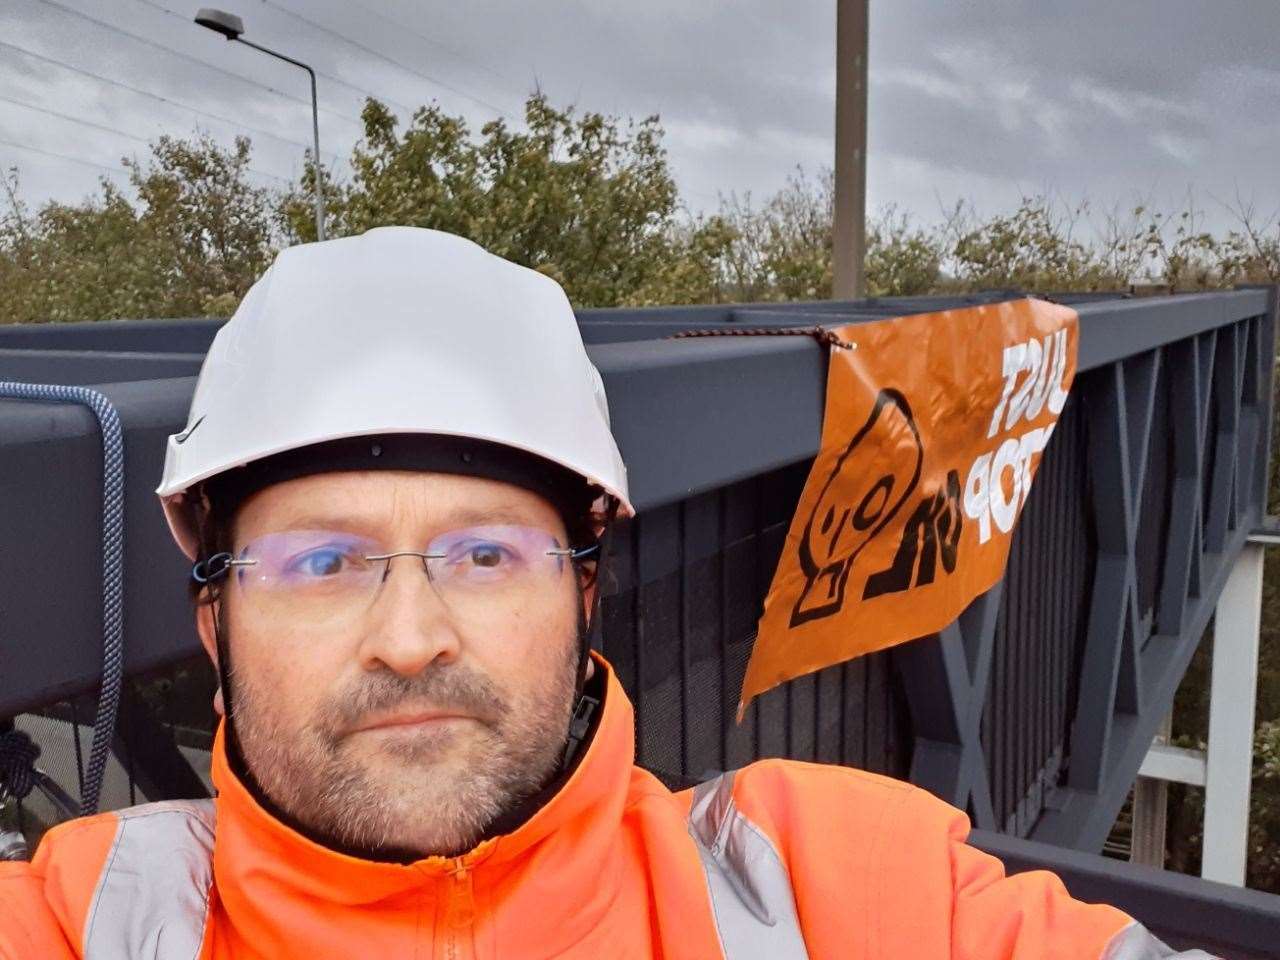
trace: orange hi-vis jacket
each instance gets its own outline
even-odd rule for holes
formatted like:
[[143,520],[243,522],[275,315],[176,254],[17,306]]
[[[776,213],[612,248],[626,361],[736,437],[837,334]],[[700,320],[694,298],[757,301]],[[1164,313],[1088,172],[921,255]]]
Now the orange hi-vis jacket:
[[763,761],[681,793],[673,793],[633,763],[633,713],[622,688],[610,673],[601,721],[579,765],[559,792],[514,832],[485,840],[466,855],[401,865],[354,858],[316,844],[269,815],[230,771],[220,735],[212,761],[217,800],[156,803],[73,821],[50,830],[31,864],[0,864],[0,956],[8,960],[167,960],[413,958],[673,958],[734,960],[960,958],[1012,960],[1157,958],[1174,955],[1130,918],[1111,907],[1075,902],[1053,875],[1041,872],[1005,878],[1000,862],[966,845],[966,817],[916,787],[849,769],[785,761]]

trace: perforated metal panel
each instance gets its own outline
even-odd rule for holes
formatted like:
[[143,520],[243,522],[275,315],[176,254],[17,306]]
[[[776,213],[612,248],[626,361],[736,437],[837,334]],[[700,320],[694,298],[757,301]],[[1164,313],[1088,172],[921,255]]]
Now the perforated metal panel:
[[636,708],[638,763],[661,773],[696,779],[713,770],[734,769],[761,757],[775,756],[849,764],[905,777],[908,767],[909,731],[904,729],[905,707],[894,681],[888,654],[878,654],[794,681],[757,699],[739,725],[735,721],[736,707],[762,604],[810,463],[803,462],[642,514],[616,529],[609,552],[613,583],[606,582],[603,604],[603,652],[614,665]]

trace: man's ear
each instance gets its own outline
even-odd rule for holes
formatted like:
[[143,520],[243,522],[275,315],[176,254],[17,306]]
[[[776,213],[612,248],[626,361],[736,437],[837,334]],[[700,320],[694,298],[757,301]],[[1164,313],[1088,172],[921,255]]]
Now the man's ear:
[[[214,613],[219,600],[207,600],[197,604],[195,612],[195,625],[201,644],[220,678],[218,649]],[[225,715],[222,690],[220,684],[213,701],[215,712],[220,716]]]
[[203,598],[195,607],[195,625],[202,646],[216,669],[218,663],[217,638],[214,615],[215,611],[214,605],[220,601]]

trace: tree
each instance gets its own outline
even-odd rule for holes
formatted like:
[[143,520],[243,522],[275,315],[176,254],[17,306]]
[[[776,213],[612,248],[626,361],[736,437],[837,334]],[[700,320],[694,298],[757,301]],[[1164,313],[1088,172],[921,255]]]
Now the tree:
[[147,164],[132,158],[124,161],[136,202],[104,177],[97,194],[76,205],[50,202],[33,215],[19,197],[17,172],[12,170],[4,182],[8,205],[0,220],[0,323],[227,314],[269,262],[274,250],[270,192],[247,183],[250,142],[242,137],[228,151],[204,136],[188,140],[160,137]]
[[[314,240],[313,183],[323,178],[331,234],[338,237],[393,223],[433,227],[469,237],[489,250],[557,278],[578,307],[817,299],[831,295],[833,179],[829,169],[812,178],[799,170],[760,207],[731,193],[710,216],[692,216],[680,203],[656,115],[635,121],[553,107],[542,94],[528,98],[522,129],[494,120],[474,135],[465,122],[434,105],[422,106],[403,128],[384,104],[370,98],[363,109],[364,136],[351,153],[352,176],[341,183],[310,158],[298,184],[280,194],[249,183],[250,144],[243,138],[224,150],[206,137],[158,139],[147,161],[127,160],[128,190],[104,180],[97,193],[78,204],[49,203],[33,214],[19,196],[16,171],[2,181],[9,202],[0,215],[0,322],[228,314],[283,244]],[[1260,219],[1252,207],[1237,201],[1239,228],[1214,237],[1198,227],[1202,218],[1188,197],[1186,208],[1169,216],[1144,203],[1095,225],[1088,202],[1071,206],[1041,196],[1025,198],[1015,211],[981,218],[971,204],[959,203],[941,225],[920,226],[892,206],[869,219],[866,275],[870,296],[894,296],[1011,287],[1033,291],[1117,289],[1136,283],[1172,290],[1280,280],[1280,222]]]
[[[825,299],[831,296],[832,279],[834,187],[833,172],[827,169],[815,180],[799,169],[788,178],[786,185],[757,210],[749,198],[732,195],[722,200],[720,214],[731,243],[719,257],[727,299],[742,301]],[[867,223],[866,277],[869,296],[900,296],[927,293],[938,286],[943,255],[942,239],[937,231],[915,226],[907,214],[890,205]]]
[[[494,253],[557,278],[575,304],[608,306],[644,300],[662,287],[660,275],[675,283],[671,261],[687,253],[704,258],[717,231],[685,230],[678,219],[677,189],[668,167],[657,116],[625,124],[601,114],[554,109],[542,94],[527,100],[524,131],[511,130],[503,119],[485,124],[474,139],[463,118],[447,116],[436,104],[419,109],[402,133],[392,112],[372,98],[363,107],[364,139],[352,153],[352,182],[325,186],[333,235],[340,236],[392,224],[435,228],[468,237]],[[310,188],[316,172],[310,168],[302,187],[283,199],[282,225],[291,241],[314,240]],[[698,292],[707,289],[695,266],[687,278]]]

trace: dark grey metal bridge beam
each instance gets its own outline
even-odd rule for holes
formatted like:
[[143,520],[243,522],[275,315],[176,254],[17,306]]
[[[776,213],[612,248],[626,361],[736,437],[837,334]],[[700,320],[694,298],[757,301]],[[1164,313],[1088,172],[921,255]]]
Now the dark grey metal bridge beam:
[[80,385],[187,377],[197,375],[205,356],[201,353],[137,352],[126,351],[5,349],[0,339],[0,380],[67,385]]
[[119,320],[79,323],[0,325],[0,350],[39,350],[168,353],[193,353],[203,355],[207,350],[217,330],[226,320],[202,318],[178,318],[161,320]]
[[[101,515],[102,455],[98,424],[89,409],[71,405],[10,401],[0,404],[0,529],[8,574],[0,582],[0,715],[11,715],[36,705],[95,688],[101,676]],[[194,649],[190,613],[183,610],[186,573],[158,510],[154,492],[160,474],[167,435],[182,427],[195,379],[182,378],[99,385],[119,411],[125,438],[125,533],[124,604],[126,665],[131,671],[169,662]]]
[[[1078,393],[1088,418],[1091,495],[1098,540],[1084,651],[1069,746],[1066,784],[1050,788],[1045,811],[1030,829],[1035,839],[1091,851],[1100,850],[1210,619],[1234,558],[1265,509],[1276,320],[1275,287],[1160,301],[1159,323],[1149,323],[1153,302],[1140,300],[1078,305],[1081,322]],[[916,735],[910,779],[971,813],[979,827],[994,827],[988,784],[976,784],[974,767],[983,756],[979,725],[970,718],[981,714],[988,688],[978,683],[995,629],[991,597],[982,597],[947,631],[895,650],[895,661],[906,687]],[[1139,609],[1135,563],[1144,482],[1153,443],[1151,432],[1160,377],[1173,377],[1171,430],[1174,449],[1172,508],[1162,580],[1153,613]],[[1210,414],[1216,415],[1216,434],[1208,436]],[[1205,463],[1213,466],[1206,493]]]
[[[1091,408],[1093,459],[1100,493],[1095,496],[1100,542],[1092,612],[1072,732],[1069,777],[1031,833],[1035,839],[1091,851],[1100,850],[1211,617],[1234,560],[1265,511],[1277,305],[1274,288],[1260,313],[1209,332],[1195,330],[1173,347],[1158,347],[1134,361],[1116,365],[1106,380],[1107,394]],[[1166,351],[1174,388],[1174,473],[1163,581],[1150,619],[1138,609],[1133,565],[1136,551],[1132,521],[1141,505],[1142,480],[1151,419],[1150,380]],[[1212,410],[1217,434],[1206,436]]]
[[[1185,592],[1170,584],[1161,594],[1151,637],[1145,616],[1134,626],[1131,600],[1110,601],[1125,612],[1119,630],[1097,618],[1098,633],[1135,639],[1142,657],[1125,661],[1120,648],[1106,647],[1074,713],[1111,703],[1109,721],[1082,724],[1072,744],[1084,759],[1036,830],[1061,842],[1092,845],[1136,771],[1161,711],[1166,708],[1242,536],[1256,519],[1265,481],[1271,369],[1276,303],[1262,290],[1229,293],[1126,301],[1081,302],[1080,367],[1125,404],[1107,420],[1105,403],[1092,402],[1095,451],[1121,450],[1116,468],[1129,489],[1130,504],[1110,507],[1122,522],[1105,537],[1111,557],[1130,541],[1123,517],[1142,507],[1132,492],[1146,455],[1128,441],[1150,429],[1151,379],[1174,370],[1191,385],[1175,395],[1181,410],[1200,410],[1195,426],[1175,431],[1177,502],[1191,505],[1200,494],[1202,465],[1214,462],[1211,503],[1202,545],[1193,521],[1172,528],[1170,545],[1186,551],[1166,560]],[[908,309],[900,302],[672,308],[580,316],[584,329],[622,323],[639,341],[598,343],[588,348],[609,389],[614,423],[641,510],[654,509],[814,455],[820,435],[826,365],[824,349],[802,337],[661,340],[673,327],[773,323],[840,323]],[[100,444],[91,414],[74,408],[8,401],[0,405],[0,525],[7,554],[22,556],[28,576],[0,578],[0,715],[94,687],[100,674],[98,638]],[[118,406],[126,435],[126,650],[130,672],[165,664],[197,651],[184,592],[186,570],[165,529],[152,492],[159,476],[166,436],[182,427],[194,382],[191,377],[110,384],[99,388]],[[903,650],[900,661],[916,713],[918,781],[988,817],[975,771],[984,763],[976,718],[982,711],[991,617],[971,613],[939,640],[923,640]],[[120,350],[169,355],[169,362],[188,365],[213,336],[216,321],[134,322],[110,326],[0,330],[0,349]],[[1247,402],[1227,405],[1211,447],[1204,437],[1209,398],[1222,407],[1237,385]],[[116,357],[117,370],[134,363],[160,371],[160,359]],[[95,383],[91,358],[74,375]],[[914,307],[930,311],[949,304],[921,300]]]
[[[635,504],[643,511],[811,456],[819,440],[826,366],[822,349],[805,337],[761,340],[658,341],[601,346],[590,349],[611,397],[613,428],[630,467]],[[9,556],[21,556],[23,575],[0,578],[0,716],[96,687],[100,677],[101,593],[100,531],[101,445],[93,414],[72,406],[14,401],[0,404],[0,537]],[[198,652],[185,594],[186,566],[170,539],[153,492],[161,473],[166,437],[183,427],[196,380],[188,377],[97,385],[118,409],[125,435],[126,551],[124,594],[126,666],[130,673],[159,667]]]
[[895,661],[905,684],[915,737],[910,780],[962,810],[968,810],[976,827],[992,830],[998,829],[992,803],[989,775],[979,731],[991,671],[1002,582],[974,601],[955,623],[948,626],[936,637],[910,643],[896,651]]
[[1091,902],[1108,902],[1137,919],[1177,949],[1203,949],[1233,960],[1251,960],[1275,956],[1277,932],[1280,928],[1280,896],[1237,887],[1000,834],[975,829],[969,843],[1001,859],[1010,874],[1045,868],[1057,874],[1076,898]]

